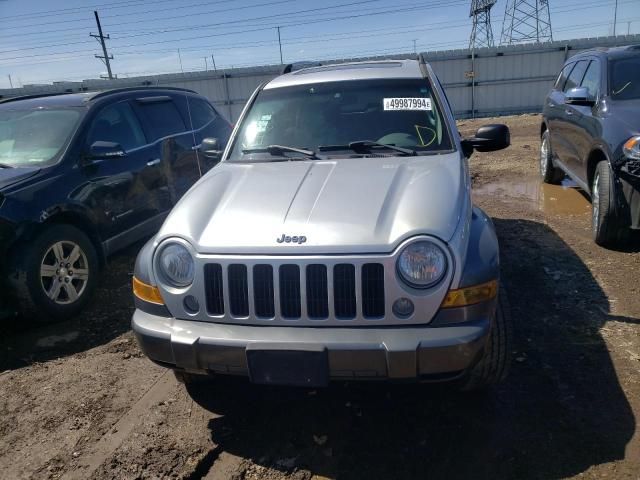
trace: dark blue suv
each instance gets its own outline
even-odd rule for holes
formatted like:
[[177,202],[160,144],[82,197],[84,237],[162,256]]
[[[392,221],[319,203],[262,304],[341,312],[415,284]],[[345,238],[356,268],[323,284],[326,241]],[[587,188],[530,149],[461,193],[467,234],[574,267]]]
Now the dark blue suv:
[[27,97],[10,99],[0,103],[0,261],[2,289],[1,301],[17,305],[22,312],[38,319],[61,319],[77,313],[88,300],[96,285],[100,268],[110,254],[156,231],[170,210],[190,187],[217,162],[233,128],[205,98],[192,91],[173,88],[148,88],[140,87],[101,92]]
[[613,246],[625,241],[631,229],[640,229],[640,45],[585,51],[569,59],[565,64],[553,88],[545,100],[541,130],[540,171],[543,181],[556,184],[567,174],[592,197],[592,229],[595,242],[604,246]]

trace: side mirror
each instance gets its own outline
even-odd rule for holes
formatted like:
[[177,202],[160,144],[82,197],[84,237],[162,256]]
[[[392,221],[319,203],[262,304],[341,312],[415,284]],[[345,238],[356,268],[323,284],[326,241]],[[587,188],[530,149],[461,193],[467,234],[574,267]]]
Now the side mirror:
[[103,159],[123,157],[127,155],[124,150],[119,143],[104,141],[96,141],[91,145],[89,155],[90,159]]
[[565,95],[565,103],[567,104],[583,106],[591,106],[595,105],[595,98],[589,93],[589,89],[586,87],[577,87],[575,88],[569,89]]
[[481,152],[487,152],[500,150],[506,148],[510,145],[510,132],[508,127],[503,124],[490,124],[480,127],[477,131],[474,137],[462,141],[462,147],[464,152],[467,157],[471,156],[474,150]]
[[219,141],[217,138],[204,138],[198,148],[198,150],[205,158],[216,161],[220,160],[223,152],[220,148]]

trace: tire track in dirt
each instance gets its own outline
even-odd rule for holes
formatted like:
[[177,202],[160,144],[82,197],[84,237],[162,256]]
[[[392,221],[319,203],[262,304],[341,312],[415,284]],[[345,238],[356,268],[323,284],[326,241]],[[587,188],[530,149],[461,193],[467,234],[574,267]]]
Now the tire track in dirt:
[[131,433],[135,426],[139,424],[145,413],[149,411],[150,407],[168,396],[169,392],[176,387],[175,378],[167,370],[157,380],[123,417],[91,448],[91,452],[79,462],[76,469],[67,472],[62,476],[62,480],[80,480],[88,478],[112,455]]

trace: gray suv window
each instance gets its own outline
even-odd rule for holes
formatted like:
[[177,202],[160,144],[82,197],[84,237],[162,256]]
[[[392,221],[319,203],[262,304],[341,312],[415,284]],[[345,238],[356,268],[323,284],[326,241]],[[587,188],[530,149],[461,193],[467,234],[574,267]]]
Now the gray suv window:
[[571,63],[566,65],[565,65],[561,71],[555,83],[554,87],[559,90],[562,90],[569,74],[571,70],[575,65],[575,63]]
[[589,65],[582,81],[581,86],[588,88],[589,92],[593,97],[597,97],[600,92],[600,64],[598,60],[592,60]]
[[587,60],[580,60],[575,66],[569,75],[565,84],[563,91],[565,92],[580,85],[583,77],[588,65],[589,61]]

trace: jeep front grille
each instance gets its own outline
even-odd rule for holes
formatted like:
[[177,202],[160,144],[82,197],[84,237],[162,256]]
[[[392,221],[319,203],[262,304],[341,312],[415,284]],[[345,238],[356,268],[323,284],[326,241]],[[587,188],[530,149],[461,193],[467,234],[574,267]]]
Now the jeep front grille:
[[278,316],[285,320],[325,320],[332,314],[339,320],[351,320],[357,317],[359,310],[364,319],[378,319],[385,316],[384,266],[379,263],[364,263],[357,270],[354,264],[340,263],[329,266],[317,263],[301,264],[284,263],[274,268],[271,264],[248,265],[236,263],[226,264],[211,263],[204,266],[206,305],[209,316],[229,316],[240,319],[254,315],[259,318],[268,319]]

